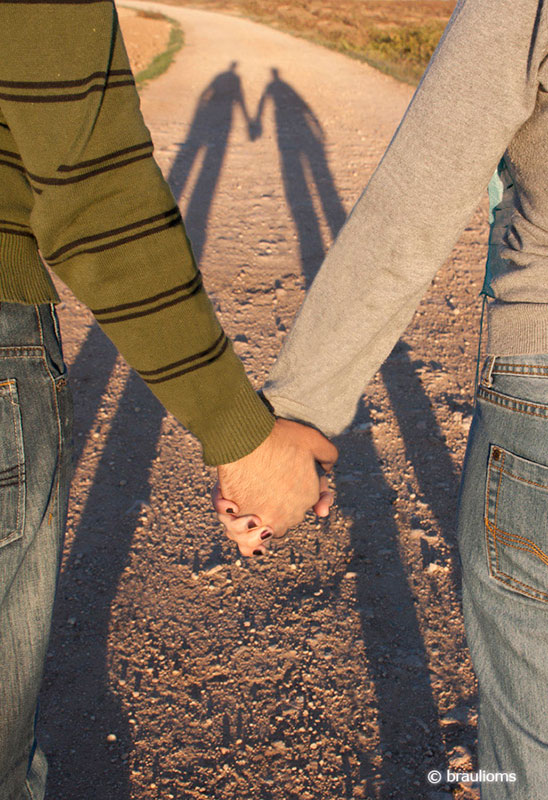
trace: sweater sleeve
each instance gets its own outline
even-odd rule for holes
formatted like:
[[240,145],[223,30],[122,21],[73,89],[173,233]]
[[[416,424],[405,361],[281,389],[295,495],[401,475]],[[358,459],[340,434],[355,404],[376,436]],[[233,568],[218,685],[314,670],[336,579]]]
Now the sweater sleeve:
[[9,2],[0,5],[0,109],[18,150],[3,157],[21,190],[24,176],[31,193],[29,225],[46,262],[93,312],[99,324],[164,405],[202,441],[205,463],[216,464],[234,461],[255,449],[271,431],[274,419],[253,390],[216,316],[205,292],[176,203],[152,155],[152,143],[139,108],[139,100],[118,25],[115,7],[109,0]]
[[474,211],[500,159],[514,135],[533,112],[538,88],[538,70],[547,52],[548,20],[543,0],[460,0],[421,82],[386,153],[327,256],[309,292],[265,385],[265,394],[278,415],[312,423],[328,435],[339,433],[350,423],[363,388],[378,369],[409,322],[418,303]]

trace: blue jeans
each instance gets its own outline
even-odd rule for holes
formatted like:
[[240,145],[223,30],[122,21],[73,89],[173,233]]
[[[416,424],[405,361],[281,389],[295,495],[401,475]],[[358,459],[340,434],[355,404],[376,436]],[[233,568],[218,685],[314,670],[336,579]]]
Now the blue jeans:
[[35,713],[48,640],[65,524],[70,479],[72,407],[63,361],[58,326],[53,305],[29,306],[2,302],[0,306],[0,699],[0,799],[5,800],[40,800],[44,797],[47,763],[35,741],[34,728]]
[[515,779],[484,780],[481,785],[481,800],[546,800],[548,796],[548,355],[488,357],[478,389],[478,401],[468,444],[459,505],[459,542],[463,571],[463,602],[467,637],[479,685],[479,768],[491,773],[514,773]]

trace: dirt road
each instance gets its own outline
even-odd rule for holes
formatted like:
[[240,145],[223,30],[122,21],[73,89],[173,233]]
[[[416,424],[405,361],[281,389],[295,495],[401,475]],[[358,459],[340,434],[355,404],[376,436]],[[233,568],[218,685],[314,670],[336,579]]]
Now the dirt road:
[[[310,518],[266,559],[244,561],[223,537],[209,508],[210,476],[201,464],[198,445],[156,402],[93,323],[90,313],[63,289],[62,326],[76,404],[76,466],[62,578],[42,702],[42,740],[51,762],[49,796],[54,800],[206,800],[334,800],[350,798],[414,800],[450,797],[448,787],[428,785],[427,772],[450,765],[470,769],[476,733],[475,686],[463,637],[454,520],[458,482],[470,413],[478,320],[480,269],[485,247],[486,208],[480,209],[389,359],[368,389],[353,430],[339,439],[338,503],[326,523]],[[210,295],[253,380],[260,385],[327,248],[378,161],[411,95],[410,89],[356,61],[242,19],[166,5],[166,13],[182,22],[186,43],[170,70],[146,89],[141,102],[156,145],[156,155],[180,203]],[[471,798],[461,787],[453,796]]]

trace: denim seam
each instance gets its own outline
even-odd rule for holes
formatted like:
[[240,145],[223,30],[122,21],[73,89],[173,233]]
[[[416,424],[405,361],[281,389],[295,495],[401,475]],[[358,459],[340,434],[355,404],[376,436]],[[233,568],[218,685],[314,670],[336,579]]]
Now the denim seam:
[[13,426],[14,442],[17,449],[17,508],[15,524],[12,530],[4,536],[0,537],[0,546],[3,547],[20,538],[23,530],[24,521],[25,501],[24,480],[25,482],[25,457],[22,438],[22,434],[20,430],[18,436],[18,428],[16,414],[14,408],[19,403],[14,402],[14,392],[17,397],[17,390],[15,380],[9,380],[0,384],[0,386],[7,386],[9,391],[9,399],[11,407],[11,421]]
[[[484,401],[501,406],[512,412],[535,416],[541,418],[545,417],[548,418],[548,405],[542,404],[535,404],[522,400],[506,396],[493,391],[494,390],[487,390],[480,385],[478,393]],[[536,408],[541,409],[546,413],[542,414],[533,411],[529,411],[524,408],[517,408],[518,405],[524,406],[528,408]]]
[[535,550],[542,554],[539,558],[548,562],[548,557],[541,548],[538,547],[531,539],[507,532],[489,523],[489,524],[496,535],[504,541],[507,537],[510,541],[506,542],[511,546],[514,546],[511,541],[524,544],[529,544],[532,546],[527,549]]
[[[8,350],[13,351],[13,357],[18,359],[38,359],[43,360],[43,354],[42,356],[43,347],[36,346],[37,353],[32,353],[16,352],[18,348],[0,348],[0,357],[5,358],[10,358],[10,356],[1,351]],[[20,348],[23,349],[28,349],[26,348]]]
[[[14,428],[14,432],[18,456],[18,501],[17,524],[18,531],[22,523],[22,511],[24,512],[24,506],[22,510],[22,500],[24,501],[25,495],[23,488],[25,477],[25,456],[23,444],[22,433],[18,436],[17,423],[15,413],[12,409],[12,416]],[[13,391],[16,387],[15,383],[10,389],[10,397],[13,409],[14,404]]]
[[[498,506],[500,497],[500,493],[502,480],[501,481],[502,475],[501,475],[504,464],[506,453],[502,450],[502,462],[500,466],[500,472],[498,480],[497,492],[495,505],[494,518],[494,525],[496,526],[497,522],[498,512]],[[495,550],[496,562],[496,568],[498,572],[500,571],[499,560],[499,556],[496,539],[497,538],[493,537],[493,541]]]
[[501,470],[501,474],[504,474],[510,477],[527,484],[539,487],[539,488],[548,489],[548,485],[535,482],[521,477],[502,469]]
[[[498,508],[503,474],[510,475],[503,469],[506,456],[505,450],[501,450],[502,459],[499,469],[498,484],[494,512],[494,522],[489,521],[490,510],[491,484],[492,473],[494,468],[492,454],[489,460],[489,464],[485,505],[485,525],[487,545],[489,572],[494,579],[510,587],[516,588],[516,583],[520,588],[520,592],[524,595],[543,602],[548,602],[548,593],[527,584],[501,570],[499,560],[499,551],[497,545],[499,539],[505,546],[531,553],[544,563],[544,559],[542,558],[530,548],[521,547],[504,540],[502,536],[497,535],[499,532],[507,536],[515,536],[524,543],[531,541],[505,531],[497,527]],[[495,569],[492,562],[491,552],[493,546],[495,554]],[[534,483],[529,481],[523,481],[529,483]],[[531,544],[536,547],[532,541]]]
[[[532,540],[509,533],[498,528],[486,520],[486,523],[493,535],[495,540],[498,539],[502,541],[506,546],[534,554],[539,560],[548,565],[548,557]],[[521,547],[505,539],[505,537],[514,537],[515,540],[523,544],[530,544],[530,547]]]
[[[57,508],[59,505],[58,499],[60,488],[60,473],[62,457],[62,452],[63,434],[61,422],[58,398],[58,391],[60,386],[66,385],[66,379],[62,384],[57,382],[49,370],[47,370],[52,386],[53,401],[55,408],[55,413],[57,424],[58,441],[57,452],[56,482],[53,493],[53,497],[57,499]],[[45,357],[45,348],[44,351],[44,363],[47,365]]]
[[514,371],[515,368],[521,369],[532,370],[548,370],[548,366],[540,364],[539,365],[531,364],[503,364],[499,363],[493,370],[495,374]]
[[[499,574],[492,576],[498,581],[512,588],[515,583],[525,588],[520,588],[520,593],[537,600],[544,602],[548,602],[548,596],[545,601],[541,595],[547,596],[541,590],[537,590],[530,586],[500,571]],[[509,578],[506,581],[502,576]],[[527,588],[531,591],[526,591]]]
[[[491,488],[492,456],[489,461],[487,483],[485,501],[485,522],[487,523],[488,520]],[[488,563],[490,575],[493,575],[493,570],[491,552],[491,544],[488,525],[486,524],[485,528],[486,532],[486,539]]]
[[533,369],[523,370],[519,369],[513,370],[505,370],[497,369],[493,370],[493,375],[515,375],[533,377],[548,377],[548,368],[539,368],[532,370]]

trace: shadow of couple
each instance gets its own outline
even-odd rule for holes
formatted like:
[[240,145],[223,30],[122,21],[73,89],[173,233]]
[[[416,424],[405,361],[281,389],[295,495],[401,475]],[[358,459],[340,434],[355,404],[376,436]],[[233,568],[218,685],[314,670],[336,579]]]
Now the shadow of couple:
[[235,110],[239,108],[244,116],[250,142],[262,137],[264,115],[268,104],[272,103],[282,179],[287,204],[297,229],[301,267],[308,287],[311,282],[325,254],[320,222],[312,197],[317,196],[331,236],[335,237],[345,221],[346,214],[336,188],[325,150],[325,139],[321,123],[308,104],[289,83],[282,78],[278,68],[271,67],[271,78],[264,88],[254,118],[248,111],[237,62],[233,61],[226,70],[216,75],[200,94],[188,136],[181,144],[167,179],[178,201],[183,196],[196,159],[203,154],[200,170],[188,200],[185,222],[197,262],[201,260],[206,240],[209,215],[227,148]]

